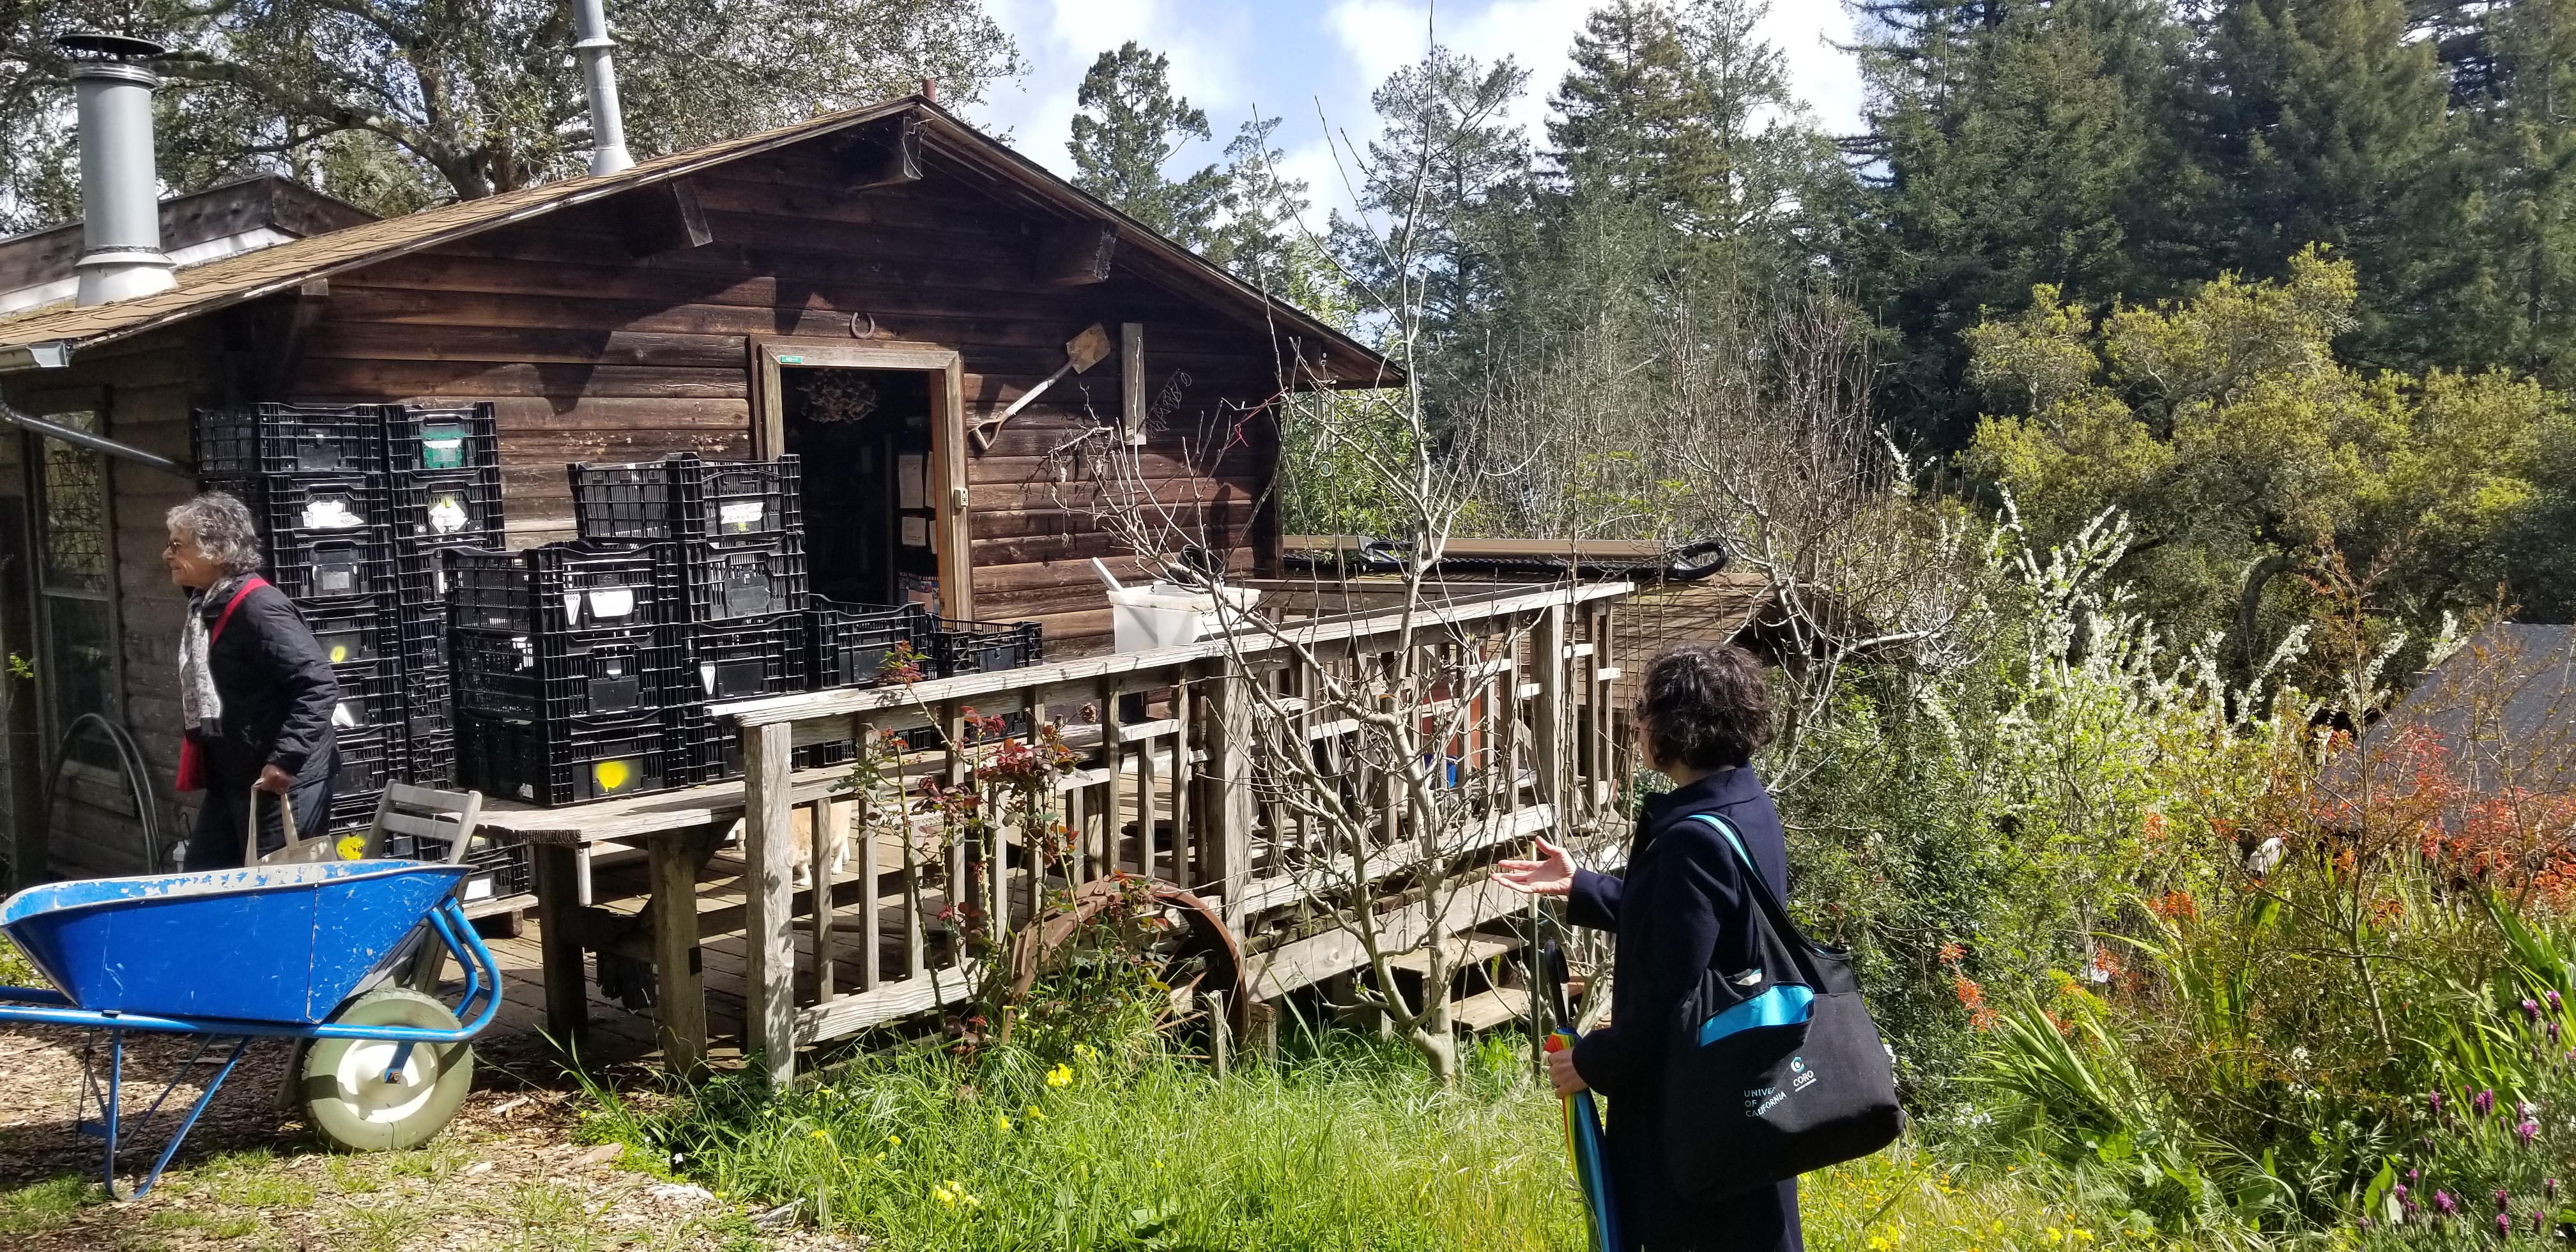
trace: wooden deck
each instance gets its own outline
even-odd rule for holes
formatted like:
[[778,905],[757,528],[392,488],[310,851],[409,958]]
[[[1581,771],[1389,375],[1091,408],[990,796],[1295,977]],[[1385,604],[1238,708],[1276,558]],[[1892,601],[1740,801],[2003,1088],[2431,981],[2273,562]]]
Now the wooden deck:
[[[698,875],[695,901],[702,924],[711,934],[700,942],[710,1059],[726,1061],[740,1057],[748,963],[739,916],[745,904],[743,851],[738,843],[720,848]],[[547,988],[544,981],[543,923],[532,901],[524,911],[516,937],[486,939],[504,978],[504,1003],[491,1029],[512,1035],[547,1030]],[[658,1007],[632,1011],[600,990],[596,954],[585,967],[584,990],[589,1009],[588,1056],[607,1061],[658,1059]],[[611,913],[640,919],[650,904],[649,868],[641,859],[593,868],[593,907]],[[836,912],[832,949],[835,989],[846,994],[864,989],[864,898],[848,898]],[[877,968],[896,976],[905,969],[904,901],[889,874],[877,902]],[[799,995],[818,999],[812,932],[798,931],[796,984]],[[632,976],[650,979],[649,939],[640,926],[634,940],[609,949],[613,959],[629,959]],[[878,864],[900,864],[900,849],[894,837],[881,838]],[[936,890],[927,890],[923,900],[925,912],[936,914],[947,902]],[[1026,900],[1025,873],[1013,870],[1014,900]],[[846,879],[837,883],[836,900],[857,895]],[[1027,922],[1025,904],[1012,907],[1012,926]],[[730,916],[732,934],[714,934]],[[944,944],[944,935],[932,935],[933,947]]]

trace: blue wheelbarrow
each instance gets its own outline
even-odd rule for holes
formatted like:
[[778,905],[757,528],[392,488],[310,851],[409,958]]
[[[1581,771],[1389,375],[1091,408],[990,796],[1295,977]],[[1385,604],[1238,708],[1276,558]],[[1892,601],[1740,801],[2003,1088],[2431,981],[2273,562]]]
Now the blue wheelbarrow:
[[[79,1130],[104,1139],[104,1178],[111,1196],[130,1200],[151,1188],[255,1037],[299,1039],[290,1079],[314,1130],[335,1145],[354,1150],[399,1149],[425,1142],[450,1121],[472,1086],[471,1038],[491,1022],[500,1001],[499,970],[454,898],[457,885],[474,867],[389,859],[258,866],[218,871],[69,881],[28,888],[0,903],[0,928],[60,990],[0,986],[0,1020],[88,1030]],[[198,1036],[194,1052],[131,1129],[120,1117],[126,1034],[135,1030]],[[231,1051],[178,1122],[147,1172],[129,1190],[119,1178],[118,1152],[126,1131],[149,1134],[179,1084],[225,1040]],[[439,967],[420,959],[433,937],[464,970],[464,990],[455,1008],[402,983],[408,971]]]

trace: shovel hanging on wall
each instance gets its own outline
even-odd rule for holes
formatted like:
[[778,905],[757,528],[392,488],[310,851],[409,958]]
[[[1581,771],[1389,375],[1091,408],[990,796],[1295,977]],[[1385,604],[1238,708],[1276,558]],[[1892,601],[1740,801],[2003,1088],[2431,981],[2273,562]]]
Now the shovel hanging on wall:
[[1084,372],[1108,356],[1113,350],[1112,340],[1103,325],[1095,323],[1065,344],[1067,360],[1052,373],[1015,399],[998,414],[979,420],[971,430],[978,451],[988,451],[1001,426],[1069,372],[1076,373]]

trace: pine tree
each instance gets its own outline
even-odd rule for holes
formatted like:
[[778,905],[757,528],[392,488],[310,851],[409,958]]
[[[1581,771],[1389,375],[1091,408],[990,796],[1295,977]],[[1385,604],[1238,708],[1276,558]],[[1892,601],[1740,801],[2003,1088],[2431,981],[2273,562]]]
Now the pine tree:
[[1244,122],[1226,150],[1230,162],[1221,206],[1227,220],[1215,231],[1206,255],[1256,287],[1282,295],[1302,305],[1312,305],[1318,276],[1309,247],[1301,247],[1298,222],[1309,205],[1306,182],[1283,178],[1278,169],[1284,153],[1270,146],[1270,138],[1283,119],[1257,117]]
[[1956,447],[1974,423],[1976,398],[1966,386],[1964,333],[1988,310],[2017,310],[2037,283],[2051,284],[2080,304],[2176,295],[2210,271],[2206,244],[2193,234],[2204,184],[2175,135],[2197,125],[2182,68],[2190,33],[2159,0],[2072,0],[2019,4],[1902,0],[1869,10],[1881,25],[1861,50],[1872,128],[1859,153],[1874,162],[1873,185],[1863,200],[1870,227],[1854,231],[1842,254],[1870,311],[1895,334],[1881,382],[1881,405],[1902,434],[1935,447]]
[[1420,346],[1436,350],[1496,309],[1509,256],[1521,255],[1533,238],[1529,211],[1530,156],[1525,136],[1506,114],[1525,87],[1528,74],[1507,57],[1489,66],[1436,45],[1421,61],[1394,72],[1371,96],[1382,129],[1360,162],[1359,221],[1333,215],[1330,248],[1354,285],[1361,316],[1393,324],[1417,310]]
[[1176,180],[1167,176],[1164,169],[1189,141],[1213,138],[1205,113],[1172,93],[1168,81],[1168,59],[1130,40],[1117,49],[1101,53],[1080,84],[1068,147],[1077,169],[1075,184],[1163,235],[1194,249],[1207,248],[1228,187],[1227,170],[1212,164]]
[[2432,41],[2414,38],[2404,0],[2231,0],[2219,9],[2207,43],[2205,106],[2211,115],[2200,157],[2226,190],[2207,202],[2211,233],[2223,240],[2225,266],[2256,278],[2280,275],[2293,255],[2319,242],[2354,261],[2364,280],[2353,347],[2366,358],[2393,365],[2421,364],[2422,330],[2410,310],[2439,305],[2466,275],[2456,263],[2468,193],[2459,132],[2449,115],[2450,87]]
[[2421,319],[2422,356],[2458,367],[2492,363],[2535,374],[2552,387],[2576,386],[2576,0],[2523,0],[2488,13],[2484,45],[2494,51],[2489,92],[2474,108],[2471,143],[2479,163],[2473,232],[2453,250],[2474,259],[2474,272],[2451,276],[2457,297],[2438,306],[2447,317]]
[[1552,101],[1557,115],[1548,123],[1558,181],[1576,213],[1609,198],[1642,208],[1676,237],[1665,260],[1701,279],[1744,265],[1803,268],[1800,228],[1819,219],[1818,207],[1839,202],[1831,186],[1845,177],[1830,143],[1808,122],[1779,52],[1755,33],[1768,6],[1760,0],[1685,0],[1676,8],[1650,0],[1621,0],[1594,12],[1574,43],[1572,67]]

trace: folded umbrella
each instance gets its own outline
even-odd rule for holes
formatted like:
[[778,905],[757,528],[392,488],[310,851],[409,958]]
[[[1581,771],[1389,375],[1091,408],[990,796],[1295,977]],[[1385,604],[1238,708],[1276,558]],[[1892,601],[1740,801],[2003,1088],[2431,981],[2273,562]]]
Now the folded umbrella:
[[[1592,1252],[1622,1252],[1608,1173],[1602,1125],[1594,1095],[1588,1088],[1562,1099],[1566,1139],[1570,1161],[1586,1207],[1588,1240]],[[1577,1038],[1566,993],[1568,974],[1562,946],[1551,938],[1542,947],[1541,960],[1553,1010],[1554,1027],[1541,1044],[1546,1053],[1571,1050]]]

